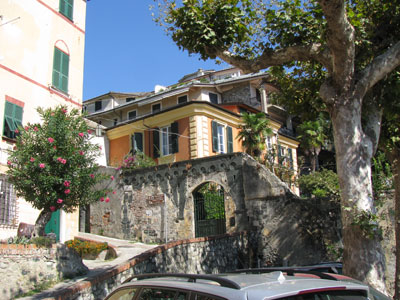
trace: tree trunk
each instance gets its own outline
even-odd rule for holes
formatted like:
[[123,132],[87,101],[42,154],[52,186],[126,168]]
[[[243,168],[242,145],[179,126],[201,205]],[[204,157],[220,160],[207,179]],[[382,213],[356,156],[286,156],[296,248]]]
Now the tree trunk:
[[42,210],[39,215],[36,221],[33,234],[37,237],[40,236],[44,236],[45,234],[45,227],[51,218],[52,212],[47,210]]
[[380,238],[373,226],[367,227],[366,231],[361,225],[371,225],[371,221],[367,217],[376,213],[372,196],[371,167],[371,161],[373,154],[373,146],[371,140],[363,132],[361,122],[361,99],[355,99],[350,95],[347,99],[341,99],[341,104],[335,105],[330,112],[333,124],[336,155],[337,169],[341,191],[342,229],[344,251],[343,255],[344,273],[352,277],[365,282],[385,293],[385,261],[380,242]]
[[394,179],[395,197],[395,233],[396,251],[395,249],[396,257],[395,275],[394,286],[395,290],[394,299],[399,300],[400,298],[400,149],[394,148],[390,151],[386,151],[387,156],[392,166],[392,170]]

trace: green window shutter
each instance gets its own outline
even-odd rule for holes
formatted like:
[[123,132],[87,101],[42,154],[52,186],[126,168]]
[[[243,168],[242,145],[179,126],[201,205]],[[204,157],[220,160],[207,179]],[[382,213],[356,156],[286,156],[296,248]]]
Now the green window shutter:
[[159,128],[155,128],[153,131],[153,156],[154,158],[158,158],[160,155],[160,145],[159,132]]
[[281,152],[281,148],[282,148],[280,144],[278,144],[278,158],[281,158],[282,157]]
[[68,92],[68,87],[69,65],[69,56],[60,50],[56,48],[55,48],[54,52],[53,65],[53,69],[52,82],[53,86],[62,91],[66,93]]
[[15,138],[15,130],[19,128],[17,127],[22,127],[22,122],[23,108],[15,104],[6,101],[5,104],[4,118],[3,135],[8,137],[11,138]]
[[69,19],[72,20],[73,18],[73,0],[60,0],[59,5],[59,12]]
[[137,150],[143,153],[144,152],[143,145],[143,133],[134,133],[134,139],[135,145],[134,150]]
[[213,121],[212,122],[212,151],[214,152],[218,152],[218,126],[217,122]]
[[227,153],[232,153],[233,151],[233,138],[232,127],[228,126],[227,127]]
[[176,153],[179,152],[179,135],[178,137],[179,131],[179,126],[178,122],[175,122],[171,124],[171,134],[172,132],[171,139],[172,149],[172,153]]
[[294,170],[292,169],[294,169],[293,166],[293,152],[291,151],[294,151],[290,148],[288,148],[289,160],[290,165],[290,169]]

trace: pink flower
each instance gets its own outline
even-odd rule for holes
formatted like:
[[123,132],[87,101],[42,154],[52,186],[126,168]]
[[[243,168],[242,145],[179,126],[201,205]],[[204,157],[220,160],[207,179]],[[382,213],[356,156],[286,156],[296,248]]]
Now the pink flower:
[[116,191],[111,192],[114,194],[116,194]]
[[99,150],[102,150],[102,146],[98,146]]
[[41,169],[45,168],[45,164],[44,163],[40,163],[39,166]]
[[81,137],[84,137],[84,133],[82,132],[81,131],[78,135]]
[[9,165],[13,164],[11,162],[11,161],[8,160],[7,163]]
[[88,129],[90,130],[87,130],[87,133],[90,134],[92,133],[92,130]]
[[90,174],[90,176],[93,180],[95,176],[94,175],[94,174]]
[[50,209],[53,213],[56,209],[55,206],[50,206]]
[[66,189],[64,192],[65,194],[69,194],[71,192],[70,189]]
[[26,125],[25,130],[28,131],[29,129],[28,125],[27,127]]
[[65,187],[69,187],[71,183],[71,181],[66,181],[68,180],[64,181],[64,185]]
[[58,157],[57,160],[58,161],[63,164],[66,164],[66,159],[64,159],[60,157]]
[[49,136],[48,141],[49,143],[53,143],[54,141],[54,139],[50,137]]
[[80,155],[84,155],[84,151],[80,150],[79,153]]
[[17,129],[15,129],[15,133],[18,134],[19,132],[19,130]]
[[62,111],[62,113],[66,114],[67,112],[68,111],[64,108],[60,111]]
[[106,199],[106,203],[110,202],[110,198],[107,197]]
[[59,198],[57,201],[58,204],[61,204],[63,201],[63,199]]
[[57,147],[55,146],[53,146],[53,149],[57,149]]
[[100,200],[100,202],[103,202],[104,201],[104,197],[101,197]]
[[114,180],[114,176],[111,176],[110,179],[113,180]]
[[32,162],[36,161],[35,160],[35,158],[31,157],[30,160]]
[[36,131],[37,133],[38,129],[35,125],[34,130],[35,131]]

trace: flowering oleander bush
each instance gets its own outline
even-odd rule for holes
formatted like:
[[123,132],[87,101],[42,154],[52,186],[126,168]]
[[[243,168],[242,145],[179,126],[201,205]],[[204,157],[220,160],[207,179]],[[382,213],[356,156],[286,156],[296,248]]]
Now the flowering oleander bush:
[[79,110],[75,109],[68,111],[65,106],[60,106],[53,109],[37,109],[42,121],[41,123],[28,124],[23,128],[16,130],[17,135],[14,150],[10,152],[8,161],[9,169],[7,173],[19,196],[24,197],[34,208],[42,210],[35,224],[35,235],[44,235],[44,228],[54,210],[62,209],[67,212],[73,212],[79,205],[84,206],[105,197],[108,191],[104,189],[93,189],[95,185],[106,178],[110,180],[98,172],[98,166],[95,161],[100,153],[100,147],[90,142],[92,135],[89,127]]
[[147,156],[142,152],[138,151],[136,151],[136,153],[132,155],[133,154],[129,154],[125,156],[121,166],[118,168],[127,169],[135,169],[144,168],[156,165],[155,161],[151,158]]
[[77,239],[73,239],[75,240],[70,240],[65,242],[65,245],[70,248],[72,248],[82,257],[90,256],[92,257],[96,257],[104,250],[108,249],[108,245],[105,241],[105,243],[94,242],[90,241],[84,241]]

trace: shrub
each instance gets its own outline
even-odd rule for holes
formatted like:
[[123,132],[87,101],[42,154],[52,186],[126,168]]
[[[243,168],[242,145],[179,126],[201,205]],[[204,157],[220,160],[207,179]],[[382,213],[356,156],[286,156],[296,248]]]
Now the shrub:
[[138,151],[133,155],[129,154],[125,156],[122,164],[120,168],[125,169],[135,169],[144,168],[156,165],[155,161],[151,158],[147,156],[143,153],[139,151]]
[[299,177],[298,181],[300,189],[301,195],[306,197],[310,197],[315,196],[315,197],[324,198],[328,197],[335,201],[340,201],[340,194],[338,177],[336,173],[330,170],[324,169],[318,172],[314,172],[308,175],[303,175]]
[[108,245],[106,242],[102,243],[90,241],[83,241],[75,238],[74,240],[70,240],[65,242],[65,245],[70,248],[74,249],[82,258],[87,257],[91,257],[95,258],[96,257],[104,250],[108,249]]

